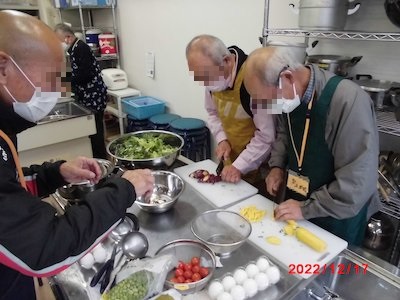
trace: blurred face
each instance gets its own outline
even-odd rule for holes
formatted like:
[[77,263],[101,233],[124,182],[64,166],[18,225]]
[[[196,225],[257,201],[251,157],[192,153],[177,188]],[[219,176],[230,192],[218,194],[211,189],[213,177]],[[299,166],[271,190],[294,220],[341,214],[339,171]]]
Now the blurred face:
[[193,52],[189,54],[187,61],[188,61],[189,72],[191,76],[193,76],[194,80],[200,83],[205,86],[211,86],[213,85],[222,79],[227,79],[232,69],[231,60],[230,56],[224,57],[222,65],[216,65],[210,58],[205,56],[199,52]]
[[67,33],[65,33],[59,30],[56,30],[56,35],[60,42],[64,42],[68,45],[71,46],[75,39],[75,36]]
[[0,59],[5,63],[0,65],[0,71],[4,72],[0,78],[0,92],[2,97],[10,104],[14,101],[12,99],[5,91],[3,86],[6,86],[14,98],[19,102],[27,102],[31,99],[36,87],[41,91],[46,92],[64,92],[68,89],[67,84],[63,78],[65,78],[65,67],[64,58],[61,46],[58,46],[52,55],[44,55],[26,63],[17,61],[13,62],[9,55],[3,52],[0,52]]
[[282,98],[286,98],[290,99],[294,97],[293,86],[291,82],[292,78],[286,74],[281,73],[280,76],[281,87],[279,87],[278,81],[276,85],[268,85],[262,82],[256,74],[250,70],[247,70],[244,79],[244,84],[246,89],[250,95],[252,99],[252,110],[263,109],[267,109],[269,113],[275,114],[276,113],[281,113],[281,104],[278,100]]

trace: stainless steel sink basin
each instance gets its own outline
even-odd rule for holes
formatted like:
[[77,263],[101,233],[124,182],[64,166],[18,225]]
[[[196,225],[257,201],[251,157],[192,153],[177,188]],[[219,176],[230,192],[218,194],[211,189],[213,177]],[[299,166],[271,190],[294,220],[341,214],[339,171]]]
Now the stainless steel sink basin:
[[48,115],[38,122],[38,124],[43,124],[73,118],[88,115],[92,112],[84,108],[72,101],[68,101],[70,102],[57,103],[53,109]]
[[317,276],[310,282],[298,293],[290,299],[297,300],[307,300],[314,299],[321,300],[342,299],[347,300],[372,299],[370,300],[382,299],[389,300],[394,299],[398,300],[400,295],[400,278],[392,274],[379,266],[354,255],[345,253],[337,257],[330,265],[334,266],[332,269],[328,268],[324,273]]

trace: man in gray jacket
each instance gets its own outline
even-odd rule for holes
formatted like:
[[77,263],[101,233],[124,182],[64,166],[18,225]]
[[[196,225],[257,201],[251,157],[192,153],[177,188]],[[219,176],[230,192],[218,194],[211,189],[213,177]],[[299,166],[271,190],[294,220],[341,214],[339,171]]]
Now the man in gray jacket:
[[380,204],[377,189],[377,175],[379,148],[378,135],[373,105],[369,95],[353,82],[323,70],[314,65],[303,66],[297,63],[290,51],[272,47],[266,47],[254,51],[247,60],[244,83],[252,98],[252,105],[262,109],[269,109],[271,113],[280,113],[277,124],[277,137],[272,150],[269,163],[272,169],[266,180],[267,189],[270,194],[275,196],[284,182],[285,173],[287,169],[286,200],[275,209],[276,220],[308,219],[319,226],[346,240],[352,245],[361,245],[368,218],[379,209]]

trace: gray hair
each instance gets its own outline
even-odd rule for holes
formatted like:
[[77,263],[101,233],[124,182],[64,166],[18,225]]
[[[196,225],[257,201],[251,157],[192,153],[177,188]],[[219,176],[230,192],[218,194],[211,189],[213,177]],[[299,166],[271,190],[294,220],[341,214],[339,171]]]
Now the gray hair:
[[66,24],[62,23],[60,23],[56,25],[54,29],[55,32],[60,31],[65,34],[73,35],[75,34],[72,28]]
[[268,59],[259,59],[254,65],[254,70],[259,79],[266,85],[273,85],[277,87],[280,73],[284,70],[289,70],[293,71],[303,66],[298,61],[291,50],[281,47],[276,47],[268,46],[269,49],[273,50],[271,54]]
[[218,38],[214,36],[210,35],[202,34],[204,35],[199,35],[193,38],[188,44],[186,48],[186,57],[187,59],[191,51],[198,51],[205,56],[210,58],[216,65],[222,65],[224,57],[231,54],[230,53],[225,44]]

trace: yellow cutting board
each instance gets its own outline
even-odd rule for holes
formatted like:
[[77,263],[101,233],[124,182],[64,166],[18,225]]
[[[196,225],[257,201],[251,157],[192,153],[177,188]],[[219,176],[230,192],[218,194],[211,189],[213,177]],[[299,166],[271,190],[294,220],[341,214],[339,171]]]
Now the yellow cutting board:
[[[305,278],[312,276],[314,271],[318,266],[322,268],[347,247],[348,243],[342,239],[334,235],[310,222],[305,220],[297,221],[298,225],[307,229],[314,234],[327,243],[327,250],[321,253],[316,251],[299,241],[293,236],[285,235],[282,229],[288,224],[285,222],[273,220],[273,209],[274,205],[272,201],[258,194],[225,209],[238,212],[243,208],[254,205],[258,210],[265,210],[268,212],[260,222],[252,223],[252,232],[249,238],[250,241],[267,254],[272,256],[288,268],[288,271],[293,268],[301,272],[294,271],[295,275]],[[281,241],[281,245],[273,245],[268,243],[265,238],[269,236],[277,236]],[[311,263],[311,268],[305,265]],[[337,272],[337,266],[334,266]],[[306,272],[305,268],[310,270]]]

